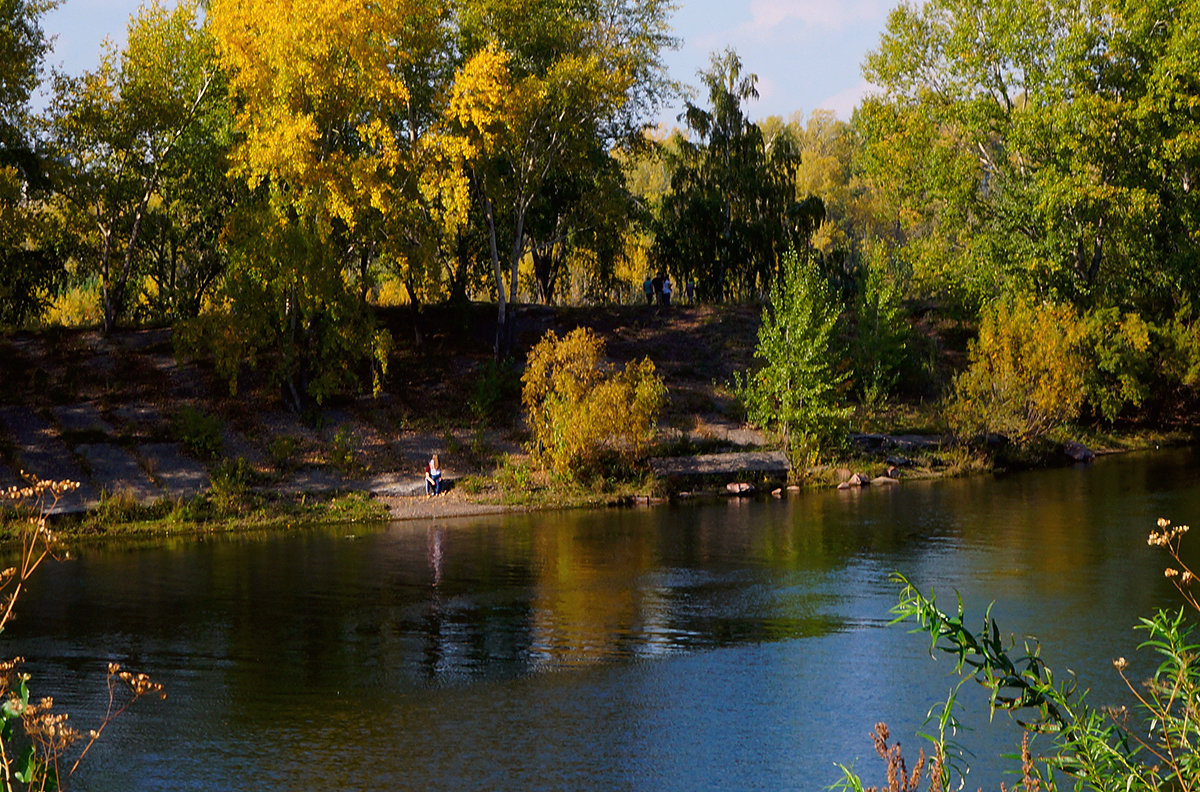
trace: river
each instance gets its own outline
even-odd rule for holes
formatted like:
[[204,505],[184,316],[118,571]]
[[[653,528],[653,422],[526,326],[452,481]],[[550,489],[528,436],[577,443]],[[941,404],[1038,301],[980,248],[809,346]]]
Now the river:
[[[1168,558],[1144,541],[1159,515],[1183,522],[1200,518],[1200,460],[1189,450],[1104,458],[1090,466],[761,500],[303,529],[290,534],[89,546],[40,570],[5,637],[4,655],[24,655],[35,697],[52,693],[79,729],[91,728],[103,712],[105,663],[115,660],[165,683],[166,701],[142,701],[112,725],[89,756],[74,786],[92,790],[818,790],[840,778],[836,763],[855,765],[868,783],[884,783],[884,770],[869,743],[872,724],[886,720],[913,762],[926,711],[950,689],[948,660],[930,660],[926,639],[887,622],[898,592],[890,573],[899,571],[951,603],[956,590],[977,619],[990,602],[1004,630],[1038,636],[1053,667],[1077,670],[1094,703],[1125,701],[1110,660],[1135,654],[1137,618],[1178,602],[1161,572]],[[967,788],[997,789],[1019,737],[1003,717],[989,727],[979,690],[964,688],[961,741],[977,754]]]

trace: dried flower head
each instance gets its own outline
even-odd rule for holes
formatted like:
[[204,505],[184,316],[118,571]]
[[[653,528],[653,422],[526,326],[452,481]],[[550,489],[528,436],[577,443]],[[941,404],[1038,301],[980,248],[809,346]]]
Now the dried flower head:
[[131,688],[135,698],[140,697],[149,693],[156,693],[160,695],[160,698],[165,698],[165,694],[161,691],[163,687],[161,683],[153,682],[148,675],[143,673],[121,672],[117,676]]

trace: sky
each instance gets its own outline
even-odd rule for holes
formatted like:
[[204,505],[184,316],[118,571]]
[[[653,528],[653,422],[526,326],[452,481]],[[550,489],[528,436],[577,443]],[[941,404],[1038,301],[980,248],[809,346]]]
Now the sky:
[[[773,114],[786,118],[799,111],[806,116],[816,109],[829,109],[845,120],[869,88],[859,69],[866,53],[877,45],[888,12],[899,0],[677,0],[672,26],[682,45],[665,56],[672,78],[693,87],[700,85],[697,72],[709,65],[710,54],[732,46],[742,59],[744,71],[757,74],[760,98],[746,107],[751,118],[759,120]],[[43,18],[43,30],[57,39],[47,63],[73,74],[95,67],[103,38],[110,36],[117,45],[123,44],[127,22],[141,0],[65,0]],[[673,126],[682,107],[665,108],[657,121]]]

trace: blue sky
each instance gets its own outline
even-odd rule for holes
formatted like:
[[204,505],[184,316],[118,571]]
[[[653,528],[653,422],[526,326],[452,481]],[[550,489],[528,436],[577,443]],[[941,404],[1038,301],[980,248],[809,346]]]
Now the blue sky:
[[[758,75],[760,100],[747,108],[756,120],[772,114],[786,117],[799,110],[806,115],[816,108],[830,109],[846,120],[868,87],[859,70],[865,53],[876,46],[888,12],[899,0],[679,0],[672,27],[682,40],[680,49],[666,56],[673,78],[694,86],[698,85],[697,71],[708,66],[710,53],[732,45],[742,58],[745,69]],[[45,33],[58,37],[48,62],[74,74],[96,65],[101,41],[107,36],[122,44],[128,19],[140,4],[139,0],[66,0],[42,20]],[[665,109],[661,119],[671,125],[680,108]]]

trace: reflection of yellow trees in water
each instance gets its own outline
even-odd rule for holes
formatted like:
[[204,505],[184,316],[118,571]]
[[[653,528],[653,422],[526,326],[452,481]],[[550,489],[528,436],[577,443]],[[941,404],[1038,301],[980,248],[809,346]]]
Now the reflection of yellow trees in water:
[[[535,661],[562,663],[589,663],[611,658],[638,633],[648,616],[662,609],[655,604],[655,589],[646,585],[647,573],[657,562],[654,532],[630,530],[617,541],[612,541],[611,529],[599,529],[595,522],[576,523],[570,530],[540,531],[534,534],[536,581],[532,604],[531,643]],[[589,536],[589,528],[598,532]]]

